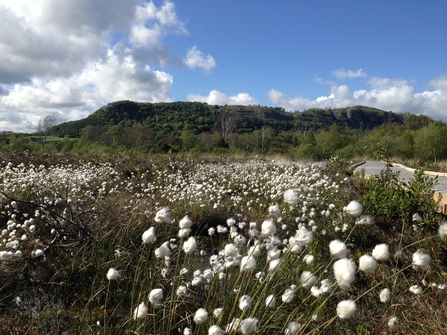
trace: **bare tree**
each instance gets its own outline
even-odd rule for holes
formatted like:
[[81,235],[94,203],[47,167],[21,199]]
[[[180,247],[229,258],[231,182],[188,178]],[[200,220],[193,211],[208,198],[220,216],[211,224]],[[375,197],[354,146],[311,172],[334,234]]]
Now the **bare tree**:
[[226,108],[221,112],[220,117],[220,125],[223,139],[227,145],[231,133],[233,133],[236,128],[236,124],[230,111],[229,112]]
[[56,123],[56,118],[53,116],[47,115],[44,119],[40,119],[37,126],[37,132],[41,137],[41,141],[42,147],[46,141],[46,137],[50,135],[50,130]]

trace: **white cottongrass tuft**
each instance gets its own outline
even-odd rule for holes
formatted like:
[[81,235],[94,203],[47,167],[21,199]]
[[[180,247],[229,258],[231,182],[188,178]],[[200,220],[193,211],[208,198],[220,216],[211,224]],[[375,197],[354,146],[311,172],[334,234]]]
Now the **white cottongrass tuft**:
[[239,326],[239,330],[242,334],[247,335],[248,335],[252,334],[256,332],[258,328],[258,319],[254,318],[248,318],[241,320]]
[[339,302],[337,305],[337,316],[342,319],[347,319],[351,317],[356,311],[357,307],[355,302],[351,300],[346,300]]
[[235,244],[231,243],[227,244],[226,244],[224,248],[225,256],[236,257],[238,253],[238,249]]
[[149,229],[145,231],[141,237],[141,240],[142,238],[144,244],[154,243],[157,239],[157,237],[155,234],[155,229],[154,227],[150,227]]
[[199,308],[195,313],[193,319],[196,324],[200,324],[204,322],[208,319],[208,312],[203,308]]
[[281,298],[284,303],[289,303],[293,301],[295,297],[294,290],[290,288],[287,288],[283,294]]
[[293,321],[289,323],[285,332],[285,335],[296,335],[301,328],[301,324]]
[[36,257],[41,257],[45,256],[44,251],[41,249],[35,249],[37,250],[33,251],[33,255]]
[[307,264],[309,265],[313,264],[314,260],[315,259],[313,255],[309,254],[307,254],[303,257],[303,261]]
[[422,251],[423,250],[419,250],[415,252],[412,257],[413,261],[413,267],[415,270],[419,270],[420,269],[424,270],[428,268],[431,257],[427,254]]
[[148,296],[149,302],[155,307],[157,307],[161,305],[161,301],[163,300],[163,291],[161,288],[152,289]]
[[372,273],[376,270],[377,266],[377,262],[376,261],[372,256],[368,255],[364,255],[359,258],[359,269],[365,272],[366,273]]
[[297,230],[295,235],[294,238],[294,242],[298,245],[302,246],[306,246],[312,242],[313,240],[313,232],[304,227],[302,227]]
[[169,247],[169,241],[168,241],[166,242],[165,242],[159,247],[154,251],[156,258],[161,258],[168,257],[171,255],[171,251]]
[[300,201],[299,197],[297,193],[294,189],[289,189],[284,192],[284,201],[289,204],[291,205],[295,205],[296,204]]
[[348,288],[354,280],[355,278],[356,266],[355,262],[350,259],[344,258],[335,262],[333,266],[334,274],[338,284],[342,288]]
[[216,325],[212,325],[208,330],[208,335],[224,335],[225,333],[225,331],[218,326]]
[[154,220],[158,223],[170,223],[171,221],[170,215],[170,211],[168,207],[164,207],[157,212]]
[[120,272],[114,268],[110,268],[107,273],[106,276],[108,280],[115,280],[121,277]]
[[193,252],[197,250],[197,243],[195,237],[192,237],[192,236],[188,238],[188,240],[183,243],[183,250],[186,254],[190,254],[195,253]]
[[240,266],[240,271],[243,272],[248,272],[252,271],[256,269],[256,260],[253,256],[249,255],[250,256],[244,256],[241,261]]
[[439,223],[438,233],[441,239],[443,239],[443,240],[447,238],[447,221],[443,221]]
[[418,285],[414,285],[409,288],[409,290],[410,292],[415,294],[418,295],[422,294],[422,288]]
[[219,318],[219,317],[222,313],[223,312],[223,308],[217,308],[213,310],[213,315],[215,318]]
[[280,213],[280,208],[278,204],[273,204],[275,205],[271,205],[268,207],[268,211],[272,216],[277,217],[279,216],[281,212]]
[[274,295],[272,294],[273,295],[269,295],[266,299],[265,303],[267,308],[275,308],[276,306],[276,299]]
[[300,278],[300,282],[303,287],[304,288],[306,289],[311,287],[316,283],[317,279],[317,278],[312,272],[308,271],[304,271],[301,275]]
[[391,329],[395,329],[397,327],[398,323],[398,318],[395,316],[391,316],[388,321],[387,323],[389,328]]
[[358,202],[354,200],[350,202],[344,209],[345,212],[354,217],[356,217],[360,216],[363,212],[363,206]]
[[187,214],[184,218],[179,221],[179,227],[180,229],[191,228],[192,224],[193,224]]
[[379,244],[377,245],[376,245],[372,252],[372,256],[378,261],[386,261],[388,260],[390,255],[389,250],[389,248],[387,244]]
[[271,220],[267,220],[263,222],[261,228],[261,232],[263,236],[271,236],[275,234],[276,232],[276,227],[273,221]]
[[143,302],[137,306],[134,310],[133,314],[133,318],[134,320],[139,319],[145,318],[147,314],[148,310],[148,309],[144,302]]
[[340,258],[345,258],[347,255],[348,250],[346,244],[343,242],[339,240],[334,240],[330,242],[329,247],[331,255],[335,258],[342,259]]
[[360,225],[370,225],[374,223],[374,218],[372,216],[368,215],[362,215],[355,223],[355,224]]
[[243,295],[239,300],[239,308],[242,310],[249,309],[251,307],[252,301],[253,300],[250,296],[246,295]]
[[390,299],[391,295],[391,291],[387,288],[385,288],[381,290],[379,296],[380,300],[382,303],[386,303]]

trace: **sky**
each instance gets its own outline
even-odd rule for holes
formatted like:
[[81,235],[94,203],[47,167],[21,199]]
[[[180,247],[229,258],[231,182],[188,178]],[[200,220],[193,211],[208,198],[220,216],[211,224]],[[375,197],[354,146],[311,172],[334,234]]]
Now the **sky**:
[[220,105],[256,105],[282,107],[288,111],[302,111],[313,107],[330,108],[364,105],[398,113],[426,114],[435,120],[447,120],[447,0],[379,0],[369,1],[347,0],[256,0],[232,0],[220,1],[198,0],[169,1],[113,0],[0,0],[0,131],[34,132],[39,121],[47,116],[54,116],[58,123],[85,118],[104,105],[119,100],[146,102],[196,101]]

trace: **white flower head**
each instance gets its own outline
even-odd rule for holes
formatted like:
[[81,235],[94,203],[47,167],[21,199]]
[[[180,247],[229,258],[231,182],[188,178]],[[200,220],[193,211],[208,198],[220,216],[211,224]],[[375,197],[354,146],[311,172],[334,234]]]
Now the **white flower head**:
[[278,217],[280,214],[281,213],[280,208],[278,204],[273,204],[275,205],[271,205],[268,207],[268,211],[270,214],[271,215],[275,217]]
[[157,212],[154,220],[158,223],[170,223],[171,221],[170,214],[170,210],[168,207],[164,207]]
[[263,222],[261,228],[261,232],[263,236],[271,236],[275,234],[276,232],[276,227],[273,221],[271,220],[267,220]]
[[289,204],[292,205],[296,205],[300,200],[296,190],[293,189],[289,189],[284,192],[284,201]]
[[242,320],[241,319],[239,326],[239,331],[244,335],[248,335],[252,334],[257,331],[258,327],[258,319],[254,318],[247,318]]
[[156,257],[159,258],[163,258],[171,255],[171,251],[169,247],[169,241],[168,241],[166,242],[165,242],[159,247],[154,251]]
[[317,279],[317,278],[312,272],[308,271],[304,271],[301,275],[300,278],[300,282],[303,287],[304,288],[306,289],[311,287],[316,283]]
[[208,319],[208,312],[203,308],[199,308],[195,313],[193,319],[195,323],[200,324],[204,322]]
[[330,242],[329,247],[331,255],[335,258],[342,259],[340,258],[345,258],[347,255],[348,250],[346,244],[343,242],[339,240],[334,240]]
[[289,323],[285,332],[285,335],[296,335],[301,328],[301,324],[293,321]]
[[389,328],[391,329],[395,329],[397,327],[398,323],[398,318],[395,316],[391,316],[388,321],[387,323]]
[[273,295],[269,295],[266,299],[265,303],[267,308],[275,308],[276,306],[276,299],[274,295],[272,294]]
[[281,298],[284,303],[289,303],[293,301],[295,297],[294,290],[290,288],[287,288],[283,294]]
[[137,306],[134,310],[133,314],[133,318],[134,320],[139,319],[145,318],[147,314],[148,310],[148,309],[144,302],[143,302]]
[[413,261],[413,268],[417,270],[420,269],[424,270],[428,268],[431,257],[427,254],[422,251],[423,250],[419,250],[415,252],[412,257]]
[[238,253],[238,249],[236,245],[232,243],[227,243],[224,248],[225,256],[227,256],[236,257]]
[[381,290],[379,296],[380,300],[382,303],[386,303],[390,299],[391,295],[391,291],[387,288],[385,288]]
[[256,269],[256,259],[251,255],[247,256],[244,256],[241,261],[240,266],[241,273],[242,272],[250,272]]
[[344,258],[335,262],[333,266],[335,278],[336,278],[337,282],[341,288],[348,288],[354,280],[355,279],[356,265],[351,259]]
[[223,308],[217,308],[213,310],[213,315],[215,318],[219,318],[219,317],[222,313],[223,312]]
[[212,325],[208,330],[208,335],[224,335],[225,333],[225,331],[218,326],[216,325]]
[[193,252],[197,250],[197,243],[195,237],[192,236],[188,238],[188,240],[183,243],[183,250],[186,254],[190,254],[195,253]]
[[439,223],[438,233],[441,239],[443,239],[443,240],[447,238],[447,221],[443,221]]
[[108,280],[115,280],[121,277],[120,272],[117,270],[113,268],[110,268],[108,271],[106,276]]
[[376,261],[372,256],[368,255],[364,255],[359,258],[359,269],[365,272],[366,273],[372,273],[376,270],[377,266],[377,262]]
[[363,213],[363,206],[358,202],[354,200],[350,202],[344,209],[345,212],[354,217],[358,217],[359,216]]
[[409,288],[409,291],[417,295],[423,294],[422,293],[422,288],[418,285],[414,285]]
[[388,260],[390,255],[389,250],[389,248],[387,244],[379,244],[377,245],[376,245],[372,252],[372,256],[378,261],[386,261]]
[[313,240],[313,232],[304,227],[302,227],[297,230],[295,235],[294,238],[295,243],[301,246],[306,246],[312,242]]
[[339,302],[337,305],[337,316],[342,319],[347,319],[351,317],[356,311],[357,307],[355,302],[351,300],[346,300]]
[[188,216],[187,214],[184,218],[179,221],[179,228],[182,229],[187,228],[191,228],[192,224],[193,224],[189,217]]
[[226,225],[230,227],[235,225],[236,224],[236,220],[233,218],[229,218],[230,219],[227,219],[226,223],[228,224]]
[[239,308],[242,310],[249,309],[251,307],[252,301],[253,300],[250,296],[246,295],[243,295],[239,300]]
[[157,307],[161,305],[161,302],[163,298],[163,291],[161,288],[152,289],[148,296],[149,300],[150,303],[155,307]]

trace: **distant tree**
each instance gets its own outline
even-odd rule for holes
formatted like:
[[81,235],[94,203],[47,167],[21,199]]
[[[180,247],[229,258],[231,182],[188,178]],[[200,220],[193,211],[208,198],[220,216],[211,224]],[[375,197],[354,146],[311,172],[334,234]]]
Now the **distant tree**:
[[53,116],[47,115],[44,119],[40,119],[37,125],[37,132],[41,137],[41,143],[43,147],[45,143],[47,138],[50,134],[50,131],[53,126],[55,126],[56,122],[56,118]]

